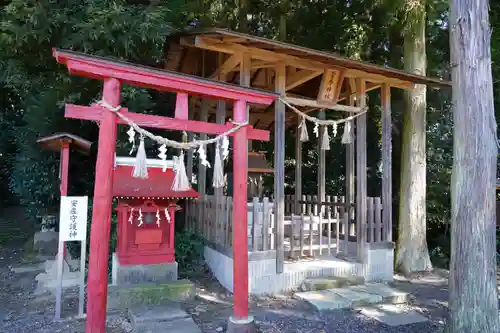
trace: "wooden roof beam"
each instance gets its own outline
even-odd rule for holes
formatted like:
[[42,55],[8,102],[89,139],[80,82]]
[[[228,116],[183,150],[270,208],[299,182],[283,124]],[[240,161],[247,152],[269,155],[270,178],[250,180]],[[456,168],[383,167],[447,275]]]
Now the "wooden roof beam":
[[255,60],[256,59],[271,62],[285,61],[289,65],[297,68],[306,69],[313,71],[322,71],[326,69],[339,71],[344,69],[346,77],[351,77],[362,78],[374,82],[387,83],[394,87],[409,90],[414,88],[414,83],[386,77],[382,75],[369,73],[354,69],[350,69],[323,63],[312,60],[308,60],[293,56],[256,48],[248,47],[238,44],[230,44],[214,38],[197,36],[195,37],[182,37],[180,40],[180,45],[200,48],[213,51],[231,54],[245,52],[249,52]]
[[285,90],[287,91],[292,89],[303,84],[304,83],[311,80],[320,75],[324,72],[320,71],[315,71],[301,70],[291,75],[286,78],[286,85]]
[[214,79],[222,77],[236,68],[240,63],[242,58],[241,59],[241,54],[233,54],[210,76],[210,79]]

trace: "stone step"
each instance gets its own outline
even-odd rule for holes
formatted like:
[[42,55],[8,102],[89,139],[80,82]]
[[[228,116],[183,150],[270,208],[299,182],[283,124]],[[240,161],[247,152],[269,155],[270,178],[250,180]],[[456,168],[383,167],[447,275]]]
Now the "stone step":
[[171,321],[161,322],[149,322],[140,324],[134,328],[133,333],[157,333],[161,332],[176,333],[202,333],[201,329],[195,323],[192,318],[184,318]]
[[396,304],[405,303],[408,299],[408,293],[400,291],[385,284],[381,283],[370,283],[363,285],[346,286],[341,288],[334,288],[304,292],[295,293],[294,297],[306,301],[318,311],[352,308],[371,304],[388,303]]
[[360,285],[364,284],[364,278],[356,276],[344,277],[316,277],[307,279],[301,284],[300,289],[302,291],[315,291],[331,289],[336,288],[342,288],[347,286],[351,286]]
[[416,311],[411,309],[404,308],[404,307],[393,304],[378,304],[373,306],[367,307],[362,307],[357,309],[361,314],[365,316],[376,320],[389,326],[399,326],[406,325],[428,321],[428,319]]
[[174,302],[160,306],[140,306],[130,308],[128,312],[130,321],[134,332],[139,333],[155,333],[159,332],[180,333],[201,333],[200,329],[189,315],[188,313],[181,309],[180,305]]
[[188,280],[178,280],[163,284],[144,284],[132,286],[124,286],[112,285],[108,286],[108,310],[125,309],[136,306],[145,305],[150,305],[167,304],[173,301],[185,301],[195,297],[195,291],[193,283]]

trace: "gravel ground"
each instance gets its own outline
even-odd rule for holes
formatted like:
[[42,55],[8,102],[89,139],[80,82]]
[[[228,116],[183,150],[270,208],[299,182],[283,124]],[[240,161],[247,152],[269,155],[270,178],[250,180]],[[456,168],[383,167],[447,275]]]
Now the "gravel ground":
[[[441,332],[443,320],[446,315],[447,290],[445,285],[433,283],[417,283],[397,282],[396,287],[410,292],[417,297],[402,308],[415,309],[425,316],[431,318],[429,322],[396,327],[391,327],[361,315],[358,311],[330,311],[319,313],[312,310],[306,303],[294,299],[289,295],[270,297],[251,298],[250,308],[255,317],[261,333],[295,332],[308,333],[341,333],[433,333]],[[11,241],[0,241],[0,333],[83,333],[85,328],[85,319],[67,319],[76,315],[78,302],[77,290],[70,290],[64,293],[63,321],[53,322],[55,297],[49,294],[34,296],[36,272],[19,274],[14,274],[11,268],[26,263],[23,248],[24,241],[30,236],[22,237],[19,230],[30,230],[11,223],[5,223],[0,217],[0,235],[16,234]],[[206,271],[202,271],[199,277],[193,279],[197,285],[199,297],[183,306],[193,317],[204,333],[224,332],[227,320],[232,311],[232,296],[221,287]],[[124,313],[108,314],[107,333],[131,333],[131,327]]]

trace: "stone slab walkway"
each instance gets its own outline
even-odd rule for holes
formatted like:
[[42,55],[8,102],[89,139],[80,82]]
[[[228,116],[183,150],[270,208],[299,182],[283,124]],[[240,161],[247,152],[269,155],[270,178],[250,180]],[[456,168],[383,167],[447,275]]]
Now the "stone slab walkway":
[[349,286],[318,291],[300,292],[295,294],[295,297],[305,301],[312,305],[317,311],[343,309],[370,304],[389,303],[403,303],[407,301],[408,293],[397,290],[381,283],[371,283],[366,285]]
[[374,319],[384,324],[391,326],[397,326],[406,325],[428,321],[428,319],[420,314],[414,310],[408,309],[402,306],[391,304],[380,304],[370,307],[362,307],[358,309],[360,313],[369,318]]
[[129,309],[129,318],[134,332],[139,333],[155,333],[159,332],[180,333],[201,333],[200,329],[189,314],[185,311],[176,303],[173,303],[168,305],[154,306],[142,306]]

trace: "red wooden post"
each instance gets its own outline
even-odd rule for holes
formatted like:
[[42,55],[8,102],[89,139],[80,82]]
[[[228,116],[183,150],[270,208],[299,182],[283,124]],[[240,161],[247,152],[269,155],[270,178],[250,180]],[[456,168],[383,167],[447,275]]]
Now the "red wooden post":
[[186,93],[182,93],[178,92],[176,96],[175,117],[175,118],[180,119],[187,120],[188,118],[188,94]]
[[70,151],[69,148],[69,143],[67,142],[63,142],[62,145],[61,150],[60,161],[61,165],[60,186],[60,195],[63,196],[67,196],[68,188],[68,183],[69,161],[69,155]]
[[171,206],[170,206],[167,208],[171,218],[169,232],[169,241],[170,247],[173,251],[175,248],[175,243],[174,245],[175,235],[175,231],[174,222],[176,207],[175,205]]
[[[69,163],[69,157],[70,151],[69,142],[63,142],[61,146],[60,159],[60,193],[61,197],[63,196],[67,196],[68,192],[68,185]],[[67,250],[65,244],[64,246],[63,258],[66,258],[67,254]]]
[[[233,277],[234,307],[233,314],[235,320],[248,319],[248,295],[249,291],[248,284],[248,246],[247,223],[247,168],[248,160],[247,137],[247,128],[243,127],[235,133],[234,138],[233,161],[233,180],[234,184],[233,195],[233,208]],[[234,103],[234,113],[233,115],[235,122],[245,122],[247,119],[246,102],[239,100]]]
[[[112,182],[117,128],[116,115],[109,111],[103,115],[99,130],[98,153],[97,157],[91,231],[89,263],[87,316],[86,333],[106,333],[105,326],[107,302],[108,267],[110,224],[112,211]],[[117,79],[111,78],[104,81],[103,94],[103,100],[113,106],[119,105],[121,85]]]

